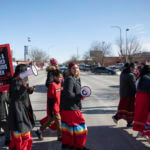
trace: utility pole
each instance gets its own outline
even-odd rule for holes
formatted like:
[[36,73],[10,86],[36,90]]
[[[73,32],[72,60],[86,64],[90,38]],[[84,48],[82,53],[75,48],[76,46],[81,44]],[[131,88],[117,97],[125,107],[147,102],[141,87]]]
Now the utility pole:
[[120,53],[122,53],[122,31],[120,26],[110,26],[113,28],[118,28],[120,32]]
[[130,29],[128,27],[126,30],[126,64],[128,61],[128,42],[127,33]]
[[78,53],[78,46],[77,48],[77,61],[79,56]]

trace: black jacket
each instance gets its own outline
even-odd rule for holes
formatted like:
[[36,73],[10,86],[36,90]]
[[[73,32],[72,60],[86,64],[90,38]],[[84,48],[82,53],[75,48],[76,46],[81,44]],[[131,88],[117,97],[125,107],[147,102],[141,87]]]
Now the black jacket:
[[29,97],[29,88],[25,86],[24,87],[23,81],[16,78],[14,78],[11,83],[10,88],[10,101],[9,114],[8,118],[10,130],[16,131],[15,130],[20,132],[23,133],[30,131],[34,126],[33,112],[31,104]]
[[[138,83],[137,87],[137,91],[145,92],[150,93],[150,76],[146,75],[142,76],[144,77],[138,79],[137,81]],[[138,80],[139,80],[139,81],[138,82]]]
[[134,74],[130,72],[126,72],[125,70],[121,73],[120,78],[120,98],[128,98],[135,97],[136,89],[136,84],[135,86],[136,80]]
[[66,78],[64,82],[64,87],[62,95],[61,104],[61,109],[64,110],[80,110],[82,108],[81,103],[81,97],[82,97],[80,93],[81,89],[81,86],[80,79],[76,79],[75,77],[70,76]]

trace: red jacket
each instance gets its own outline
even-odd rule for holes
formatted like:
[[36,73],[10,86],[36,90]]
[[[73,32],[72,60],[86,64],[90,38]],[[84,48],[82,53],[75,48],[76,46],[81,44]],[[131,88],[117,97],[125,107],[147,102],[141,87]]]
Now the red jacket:
[[52,82],[49,86],[47,92],[48,102],[50,105],[50,109],[52,109],[51,112],[52,110],[55,115],[59,114],[60,110],[59,106],[60,108],[60,103],[61,89],[61,83]]

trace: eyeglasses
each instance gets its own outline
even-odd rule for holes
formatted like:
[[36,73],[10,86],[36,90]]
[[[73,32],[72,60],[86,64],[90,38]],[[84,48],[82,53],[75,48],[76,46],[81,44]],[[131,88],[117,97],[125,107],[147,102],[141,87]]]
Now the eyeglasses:
[[79,67],[74,67],[71,69],[75,70],[80,68]]

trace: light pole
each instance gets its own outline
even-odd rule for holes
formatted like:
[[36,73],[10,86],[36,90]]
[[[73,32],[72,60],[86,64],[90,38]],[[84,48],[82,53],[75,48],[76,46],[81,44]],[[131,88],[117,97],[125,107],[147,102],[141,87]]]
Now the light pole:
[[110,26],[113,28],[118,28],[120,32],[120,53],[122,53],[122,31],[120,26]]
[[128,62],[128,43],[127,32],[131,29],[127,28],[126,29],[126,55],[125,59],[126,57],[126,62]]
[[28,44],[24,46],[24,60],[26,61],[27,60],[27,56],[29,53],[29,42],[31,42],[31,38],[29,37],[27,37]]

